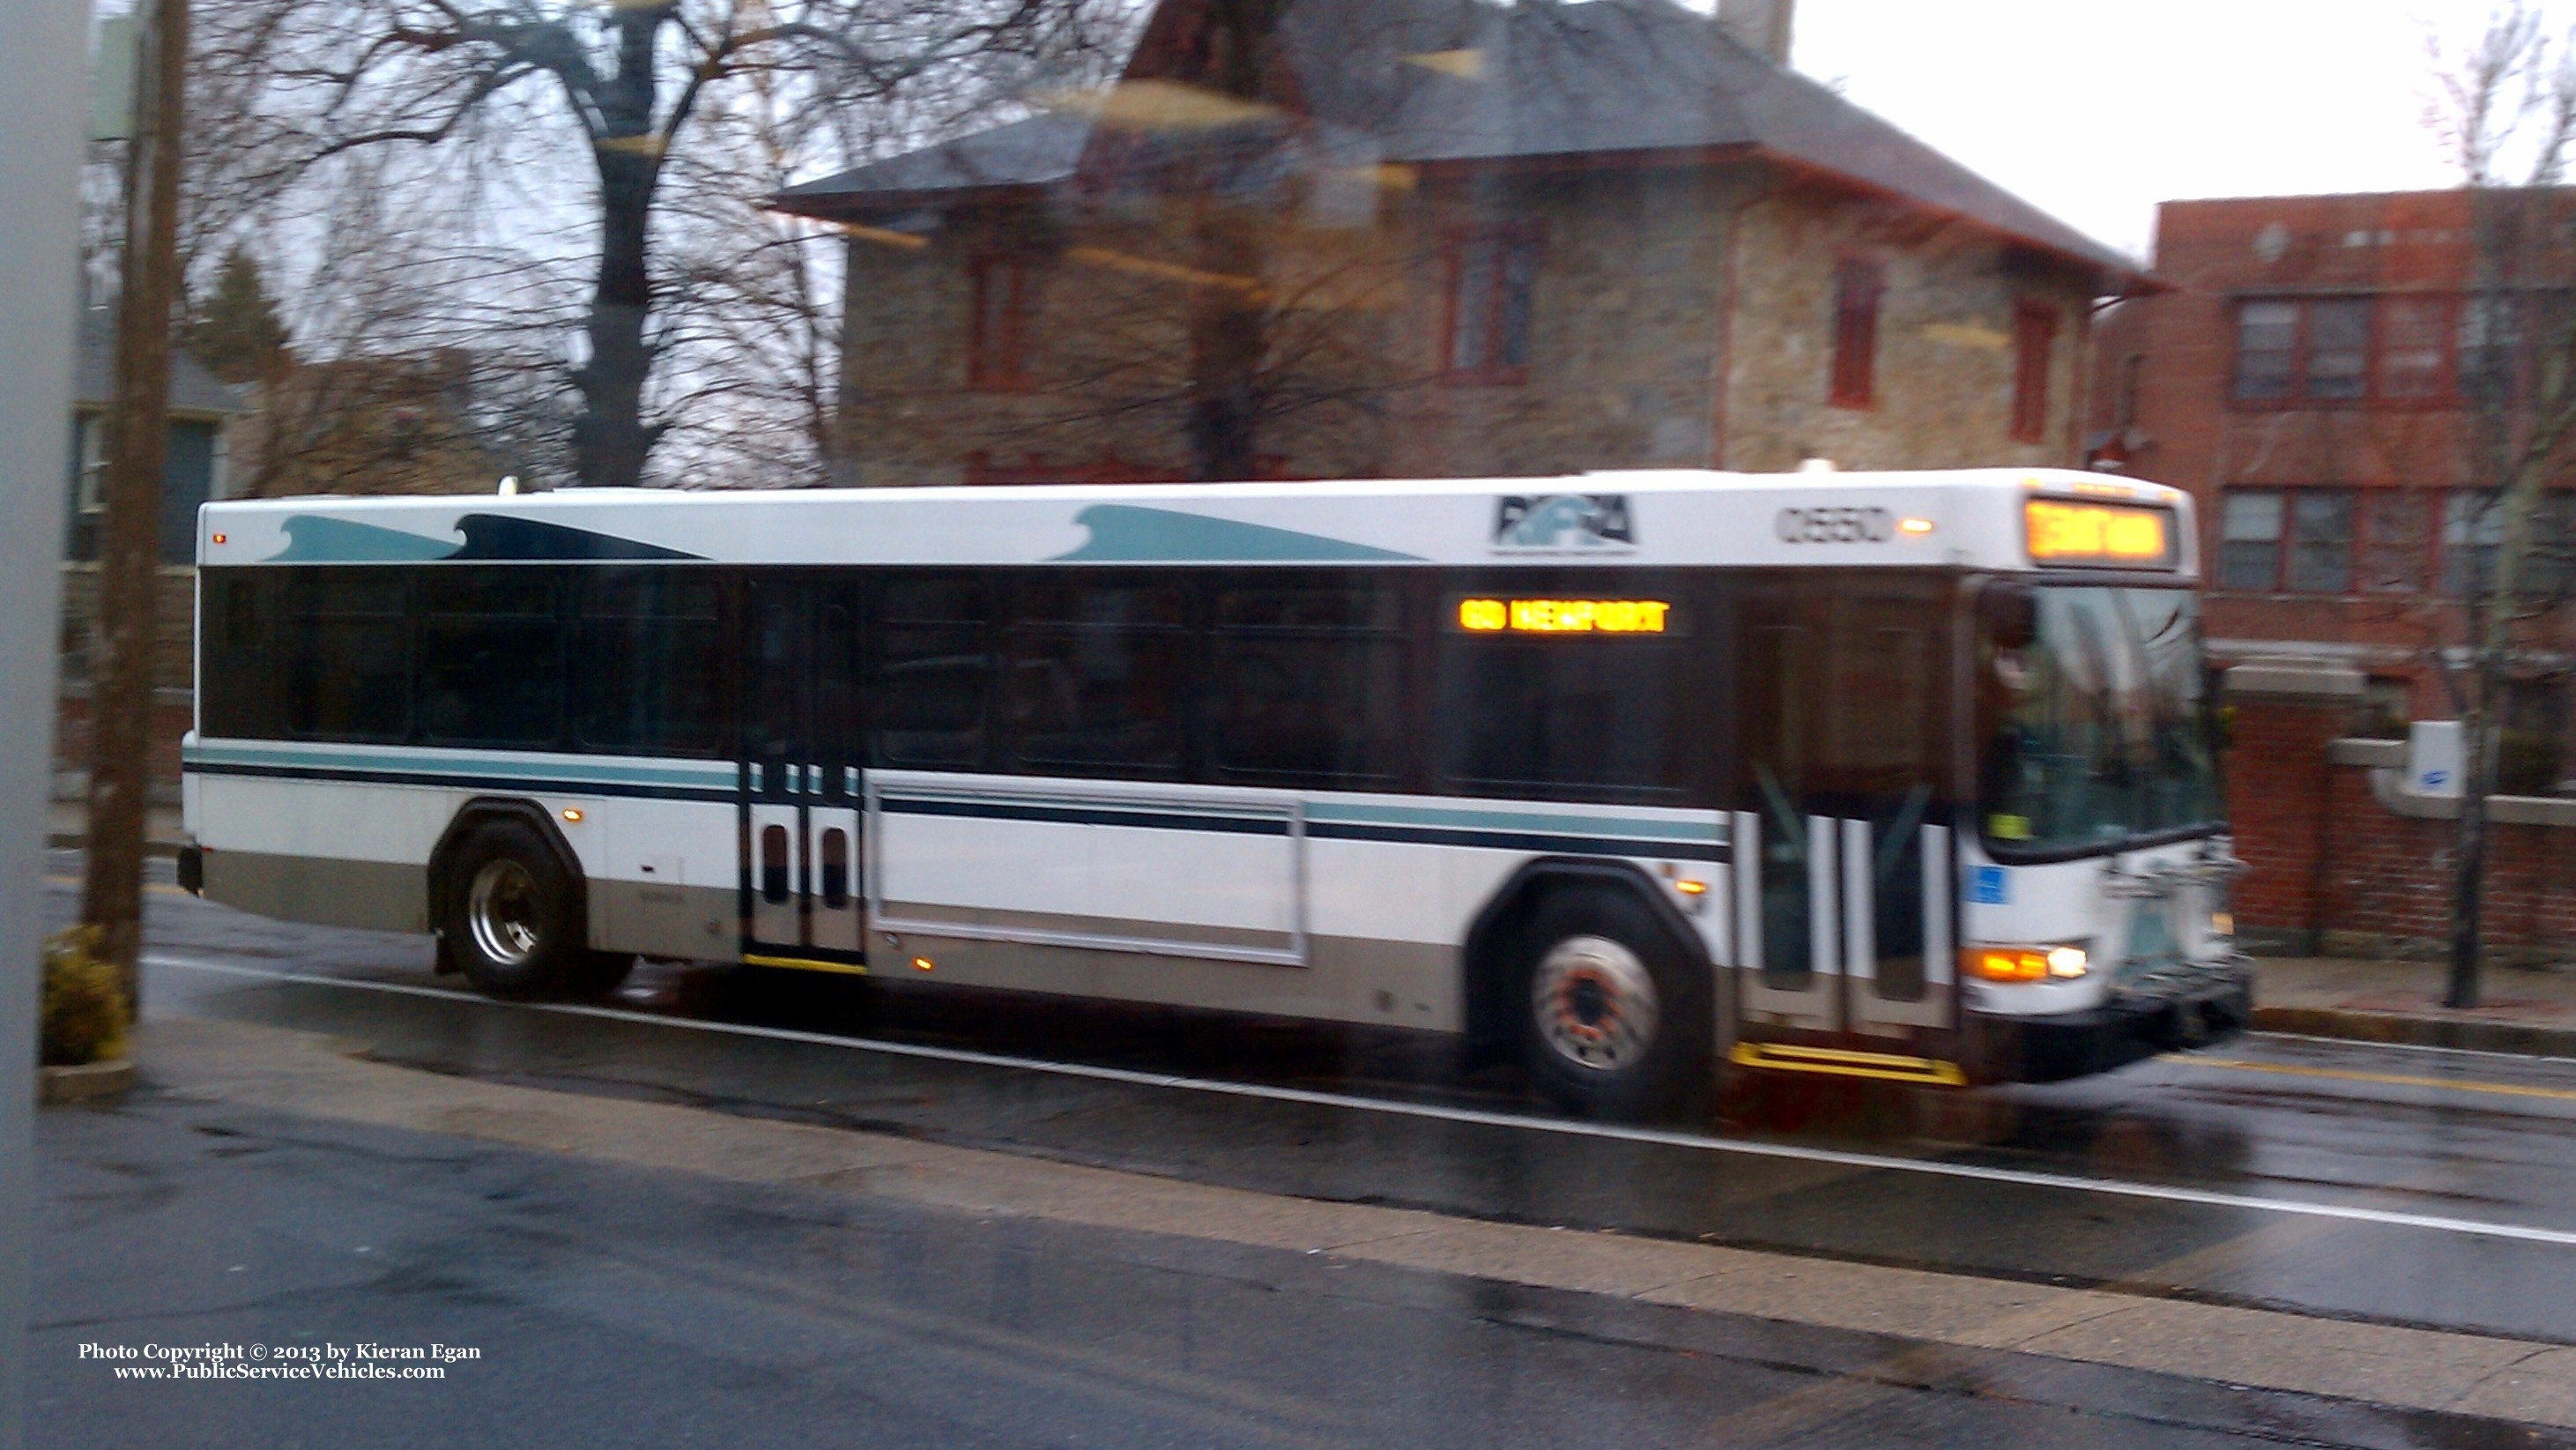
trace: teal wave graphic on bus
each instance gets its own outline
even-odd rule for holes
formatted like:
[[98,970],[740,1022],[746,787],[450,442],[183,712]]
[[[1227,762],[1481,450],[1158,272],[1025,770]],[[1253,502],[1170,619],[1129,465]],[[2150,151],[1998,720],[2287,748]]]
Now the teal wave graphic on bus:
[[1297,562],[1419,561],[1420,556],[1297,531],[1143,506],[1101,504],[1083,508],[1074,521],[1090,530],[1090,540],[1075,550],[1053,557],[1060,562]]
[[442,539],[379,526],[322,516],[298,515],[286,519],[280,526],[289,539],[286,547],[266,561],[273,563],[379,563],[424,562],[448,559],[464,546],[462,538]]
[[267,563],[353,563],[466,562],[571,562],[697,560],[701,555],[539,519],[497,514],[466,514],[451,526],[460,539],[451,540],[323,516],[295,515],[282,522],[290,543]]

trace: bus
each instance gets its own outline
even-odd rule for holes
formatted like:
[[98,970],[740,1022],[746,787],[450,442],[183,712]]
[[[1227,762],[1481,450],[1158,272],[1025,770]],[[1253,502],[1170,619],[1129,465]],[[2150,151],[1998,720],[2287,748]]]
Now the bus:
[[200,513],[197,720],[184,746],[185,887],[277,919],[436,935],[438,966],[497,996],[608,992],[640,957],[812,970],[1465,1036],[1474,1051],[1517,1053],[1540,1089],[1575,1112],[1612,1117],[1663,1113],[1738,1068],[1954,1085],[2062,1079],[2221,1039],[2248,1020],[2251,982],[2227,910],[2234,860],[2219,788],[2198,625],[2196,529],[2184,493],[2050,469],[1869,473],[1818,469],[1782,476],[1660,471],[1529,479],[708,492],[591,490],[505,496],[216,502]]

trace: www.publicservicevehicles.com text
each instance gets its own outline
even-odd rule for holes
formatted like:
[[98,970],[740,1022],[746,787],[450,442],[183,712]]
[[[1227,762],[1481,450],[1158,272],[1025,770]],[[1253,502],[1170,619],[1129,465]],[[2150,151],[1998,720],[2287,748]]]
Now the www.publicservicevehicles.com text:
[[358,1341],[291,1344],[225,1343],[114,1345],[85,1342],[78,1347],[78,1359],[103,1363],[118,1379],[381,1380],[445,1380],[449,1364],[482,1359],[480,1348],[441,1344],[403,1345]]

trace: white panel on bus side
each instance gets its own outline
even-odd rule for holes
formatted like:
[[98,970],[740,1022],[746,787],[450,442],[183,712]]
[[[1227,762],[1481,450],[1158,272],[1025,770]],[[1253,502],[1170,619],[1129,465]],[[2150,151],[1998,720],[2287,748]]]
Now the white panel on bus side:
[[877,772],[867,782],[867,874],[872,922],[878,930],[1286,965],[1304,965],[1302,825],[1293,798],[1240,796],[1102,781],[1001,780]]

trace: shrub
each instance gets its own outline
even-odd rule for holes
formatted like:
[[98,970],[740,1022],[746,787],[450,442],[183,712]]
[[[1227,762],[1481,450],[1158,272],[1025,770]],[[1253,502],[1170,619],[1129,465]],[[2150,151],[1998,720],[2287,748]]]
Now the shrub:
[[116,967],[97,956],[101,935],[95,927],[81,927],[54,934],[44,942],[40,1045],[40,1061],[46,1065],[80,1065],[122,1055],[128,1008]]

